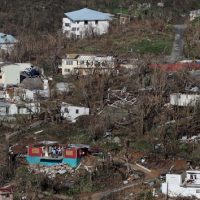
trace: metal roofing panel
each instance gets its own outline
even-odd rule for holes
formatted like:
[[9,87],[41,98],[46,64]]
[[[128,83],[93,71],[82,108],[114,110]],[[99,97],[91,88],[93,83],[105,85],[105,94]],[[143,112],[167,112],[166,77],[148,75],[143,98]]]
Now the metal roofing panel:
[[65,12],[65,16],[66,16],[72,20],[75,21],[80,21],[89,20],[87,21],[96,20],[111,20],[111,17],[112,15],[108,13],[105,13],[101,12],[86,8],[84,8],[79,10],[66,13]]

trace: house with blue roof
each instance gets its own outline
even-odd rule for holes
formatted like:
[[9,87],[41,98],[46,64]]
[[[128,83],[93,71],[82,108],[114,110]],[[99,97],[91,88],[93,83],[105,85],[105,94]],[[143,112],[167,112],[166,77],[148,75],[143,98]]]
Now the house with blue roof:
[[113,15],[106,13],[101,12],[86,8],[84,8],[79,10],[70,12],[64,13],[63,24],[63,32],[67,37],[72,38],[72,37],[77,38],[82,38],[90,36],[99,35],[101,35],[107,33],[109,29],[109,25]]
[[2,33],[0,33],[0,50],[5,50],[3,51],[9,52],[13,49],[14,45],[15,44],[17,43],[17,39],[13,36],[8,34]]

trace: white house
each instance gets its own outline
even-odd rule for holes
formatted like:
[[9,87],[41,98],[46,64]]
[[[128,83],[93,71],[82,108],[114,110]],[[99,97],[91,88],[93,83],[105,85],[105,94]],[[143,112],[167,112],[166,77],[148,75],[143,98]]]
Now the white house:
[[11,116],[17,114],[35,114],[40,112],[40,104],[38,103],[20,103],[6,102],[2,102],[4,101],[0,102],[0,116]]
[[10,51],[11,53],[11,51],[16,43],[17,43],[17,41],[15,37],[11,35],[3,33],[0,33],[0,50],[2,50],[9,53]]
[[30,63],[0,63],[0,85],[16,85],[20,83],[20,74],[21,72],[26,70],[27,68],[31,68],[32,64]]
[[83,55],[73,54],[67,54],[66,58],[62,59],[62,63],[60,67],[62,71],[62,75],[67,75],[73,73],[77,74],[78,73],[82,75],[86,75],[90,73],[93,73],[95,69],[96,70],[103,72],[103,71],[106,72],[109,70],[114,68],[115,64],[115,60],[113,56],[92,55],[87,55],[81,54]]
[[67,37],[84,38],[85,36],[96,35],[101,35],[107,33],[109,28],[109,23],[112,19],[112,15],[108,13],[105,13],[93,10],[86,8],[84,8],[79,10],[65,13],[65,17],[63,19],[63,25],[62,30],[63,28],[63,33],[65,33]]
[[162,183],[162,193],[167,195],[171,197],[193,197],[200,198],[200,171],[193,170],[195,171],[186,171],[185,173],[181,174],[166,174],[166,182],[164,183]]
[[64,118],[69,120],[74,123],[79,116],[88,115],[89,115],[89,108],[86,107],[74,106],[63,102],[61,106],[61,116]]
[[195,18],[200,17],[200,9],[196,10],[190,11],[190,21],[193,21]]
[[200,101],[200,95],[194,94],[186,94],[176,93],[172,93],[174,94],[170,94],[170,103],[171,105],[182,106],[195,106],[196,103]]

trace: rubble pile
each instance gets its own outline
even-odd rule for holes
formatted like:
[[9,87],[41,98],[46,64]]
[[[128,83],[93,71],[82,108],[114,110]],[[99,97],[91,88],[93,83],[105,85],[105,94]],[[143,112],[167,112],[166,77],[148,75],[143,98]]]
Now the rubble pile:
[[29,168],[30,172],[33,173],[37,174],[41,173],[47,175],[48,177],[48,178],[52,179],[59,175],[67,174],[67,173],[71,174],[74,173],[74,169],[73,169],[70,167],[66,165],[61,164],[63,165],[49,166],[50,167],[42,166],[37,166],[31,165]]

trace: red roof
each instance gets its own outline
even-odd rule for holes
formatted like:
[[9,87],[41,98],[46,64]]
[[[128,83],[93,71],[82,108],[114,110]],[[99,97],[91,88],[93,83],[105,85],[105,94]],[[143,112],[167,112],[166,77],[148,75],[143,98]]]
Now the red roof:
[[13,186],[9,185],[10,186],[7,186],[0,188],[0,193],[12,193],[13,191]]
[[200,63],[193,62],[191,63],[181,63],[165,64],[153,64],[149,65],[150,68],[155,69],[160,69],[164,71],[178,71],[187,69],[188,70],[196,70],[200,69]]

